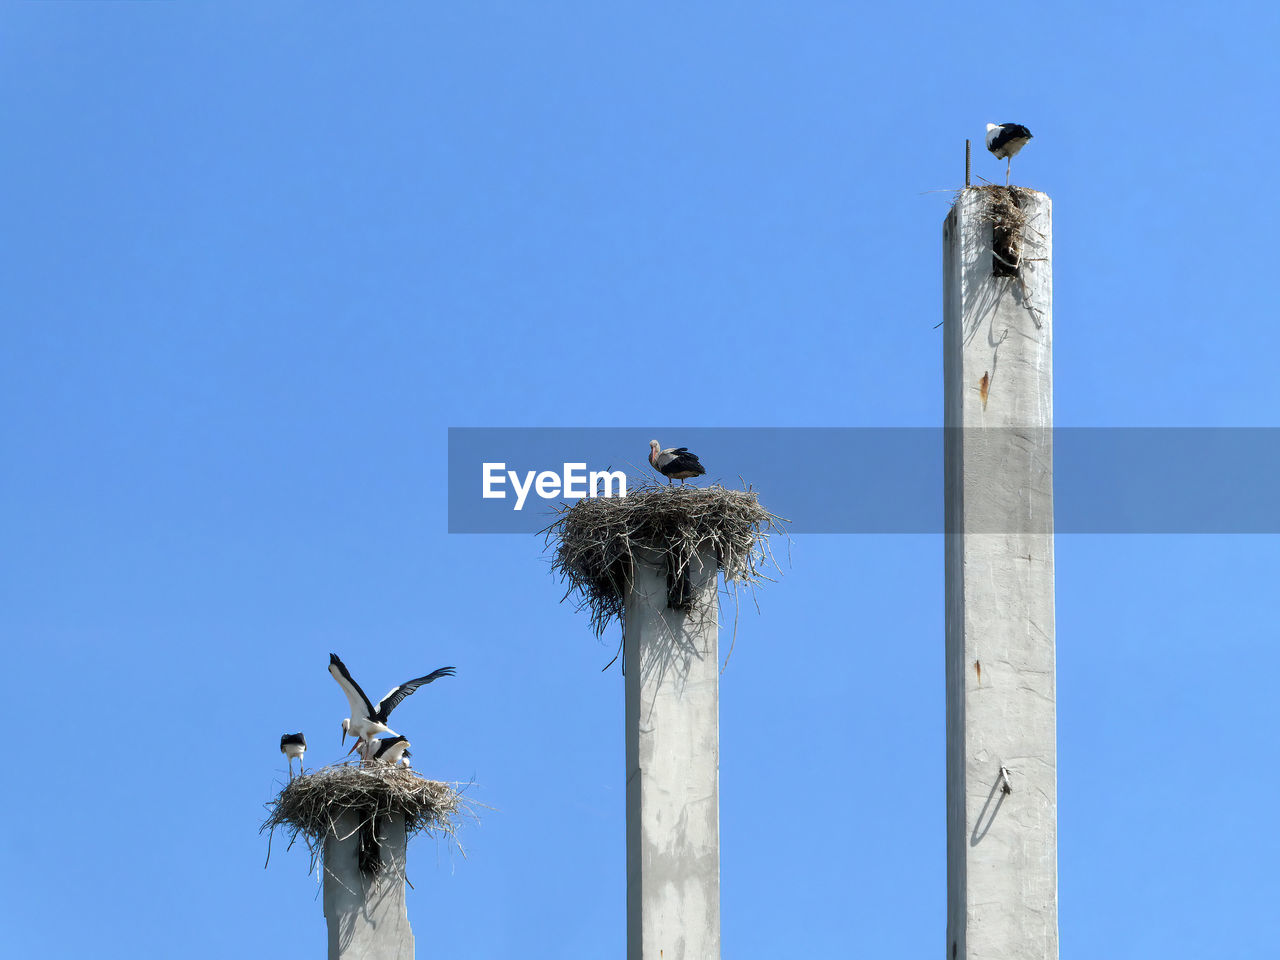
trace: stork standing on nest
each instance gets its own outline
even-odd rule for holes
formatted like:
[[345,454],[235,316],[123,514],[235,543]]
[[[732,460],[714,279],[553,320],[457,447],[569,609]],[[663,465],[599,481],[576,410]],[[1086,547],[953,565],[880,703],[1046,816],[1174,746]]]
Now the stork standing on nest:
[[652,466],[668,479],[669,485],[673,479],[681,479],[682,485],[686,479],[706,474],[705,469],[696,455],[692,453],[685,447],[661,449],[658,440],[650,440],[651,451],[648,459]]
[[306,740],[302,732],[282,735],[280,742],[280,751],[288,758],[290,779],[293,778],[292,760],[296,758],[299,762],[299,776],[302,772],[303,758],[306,748]]
[[383,738],[370,741],[366,743],[363,755],[365,760],[377,760],[387,762],[394,766],[404,758],[412,756],[408,749],[411,745],[409,740],[403,736],[397,736],[392,738]]
[[346,695],[350,706],[351,716],[342,721],[343,744],[348,733],[357,738],[356,742],[348,753],[369,742],[379,733],[396,734],[387,725],[390,712],[404,699],[422,686],[445,676],[452,676],[456,673],[453,666],[440,668],[425,676],[407,681],[393,688],[375,705],[368,698],[337,655],[331,653],[329,671]]
[[1006,179],[1006,186],[1008,186],[1011,174],[1011,158],[1019,152],[1032,138],[1031,132],[1023,125],[1010,123],[1000,124],[987,123],[986,148],[998,158],[1008,159]]

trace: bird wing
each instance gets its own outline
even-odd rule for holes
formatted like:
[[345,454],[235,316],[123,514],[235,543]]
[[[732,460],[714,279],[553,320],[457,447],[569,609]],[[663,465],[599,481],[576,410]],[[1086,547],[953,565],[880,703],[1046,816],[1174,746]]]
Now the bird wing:
[[398,744],[403,742],[407,744],[407,738],[402,735],[391,738],[382,738],[377,741],[378,745],[374,758],[380,758]]
[[685,448],[678,448],[660,464],[659,469],[665,475],[687,471],[692,471],[699,475],[706,471],[696,454],[691,453]]
[[335,654],[331,653],[331,661],[328,669],[347,697],[350,707],[352,720],[358,717],[372,717],[375,713],[374,708],[361,688],[354,680],[340,658]]
[[450,666],[435,670],[431,674],[408,681],[399,685],[388,692],[377,705],[376,712],[369,714],[385,724],[393,708],[420,687],[444,676],[453,676],[455,672],[454,667]]

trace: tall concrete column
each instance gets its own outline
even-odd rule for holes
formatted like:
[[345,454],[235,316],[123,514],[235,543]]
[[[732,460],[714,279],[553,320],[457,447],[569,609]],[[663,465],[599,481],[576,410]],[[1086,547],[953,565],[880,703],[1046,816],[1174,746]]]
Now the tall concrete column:
[[626,595],[624,645],[625,673],[627,862],[627,960],[717,960],[720,956],[720,899],[718,779],[718,609],[716,557],[704,553],[689,569],[694,609],[687,614],[667,608],[667,572],[656,555],[647,554],[638,559],[631,588]]
[[323,905],[328,927],[328,960],[414,960],[415,942],[408,920],[405,896],[406,840],[405,820],[401,814],[381,820],[377,827],[382,861],[382,869],[373,877],[361,873],[358,864],[359,833],[357,817],[349,811],[339,816],[337,836],[330,834],[325,840]]
[[944,224],[945,510],[948,918],[946,956],[952,960],[1054,960],[1058,957],[1052,415],[1051,202],[1044,194],[1019,189],[1015,199],[1027,223],[1012,230],[990,223],[993,205],[1008,200],[1003,188],[966,188]]

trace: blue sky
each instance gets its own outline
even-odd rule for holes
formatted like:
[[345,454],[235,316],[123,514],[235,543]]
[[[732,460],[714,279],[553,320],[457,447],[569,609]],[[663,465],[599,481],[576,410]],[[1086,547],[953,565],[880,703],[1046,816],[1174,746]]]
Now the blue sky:
[[[653,426],[932,426],[941,422],[941,222],[963,174],[963,143],[989,120],[1025,122],[1035,133],[1014,178],[1054,197],[1056,422],[1072,426],[1276,426],[1280,340],[1266,283],[1273,269],[1277,9],[1260,3],[856,7],[852,4],[266,4],[4,3],[0,46],[3,176],[0,530],[0,626],[11,695],[0,908],[13,956],[318,956],[325,926],[303,853],[267,853],[256,827],[284,772],[279,733],[305,729],[314,763],[336,759],[345,701],[324,669],[331,649],[374,688],[453,663],[459,674],[406,700],[399,713],[423,773],[476,782],[474,798],[495,808],[463,833],[468,859],[422,838],[412,848],[410,913],[422,950],[484,958],[620,956],[624,940],[622,685],[612,651],[561,598],[535,537],[446,534],[446,429],[459,426],[635,426],[639,459]],[[1275,537],[1063,536],[1057,542],[1060,912],[1064,956],[1257,958],[1278,941],[1275,582],[1280,560]],[[797,536],[786,573],[743,618],[721,693],[724,957],[928,955],[941,948],[945,922],[941,537]],[[997,180],[1004,165],[978,150],[975,172]]]

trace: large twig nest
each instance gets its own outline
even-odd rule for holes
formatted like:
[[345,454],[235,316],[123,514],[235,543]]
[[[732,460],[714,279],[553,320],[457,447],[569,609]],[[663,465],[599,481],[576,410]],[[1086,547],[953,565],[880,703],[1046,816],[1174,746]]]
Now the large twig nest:
[[448,837],[456,843],[456,827],[459,814],[474,815],[455,786],[423,778],[409,768],[376,762],[333,765],[292,779],[266,807],[269,814],[259,830],[273,834],[277,827],[288,833],[290,848],[300,835],[308,845],[313,870],[329,837],[341,837],[339,819],[346,813],[354,814],[361,837],[361,868],[367,873],[376,872],[379,861],[377,846],[377,823],[396,814],[404,817],[407,838],[424,831],[430,835]]
[[726,581],[752,585],[771,578],[765,575],[766,568],[777,568],[767,546],[770,532],[781,532],[783,521],[762,507],[755,492],[728,489],[721,486],[701,487],[654,484],[632,489],[624,498],[587,498],[562,506],[557,520],[543,531],[549,547],[554,542],[552,569],[566,585],[565,600],[576,594],[580,608],[589,609],[594,632],[600,636],[613,619],[622,619],[624,600],[631,582],[637,552],[659,553],[667,567],[669,607],[688,610],[687,572],[700,554],[711,550]]

